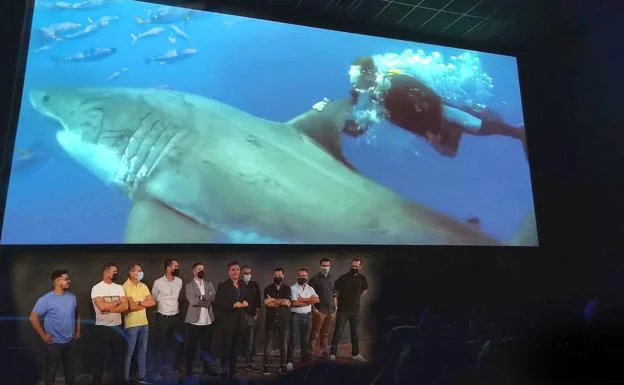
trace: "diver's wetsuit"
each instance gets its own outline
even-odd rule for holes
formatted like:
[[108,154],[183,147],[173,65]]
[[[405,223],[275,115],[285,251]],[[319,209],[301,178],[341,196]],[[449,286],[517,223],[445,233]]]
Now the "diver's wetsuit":
[[[513,137],[520,140],[524,143],[524,130],[511,127],[499,119],[490,119],[470,111],[461,110],[481,120],[481,127],[477,129],[471,129],[445,118],[444,112],[445,104],[442,98],[432,89],[414,77],[398,73],[390,73],[385,75],[390,84],[387,91],[383,94],[382,101],[387,114],[387,120],[399,127],[427,139],[437,151],[446,156],[455,156],[463,133],[480,136],[501,135]],[[371,74],[377,71],[373,60],[369,56],[357,60],[354,64],[359,66],[364,74]],[[348,121],[344,128],[343,132],[352,136],[362,135],[368,129],[353,121]],[[357,103],[359,92],[353,89],[351,93],[353,104]],[[448,106],[454,108],[458,107]]]

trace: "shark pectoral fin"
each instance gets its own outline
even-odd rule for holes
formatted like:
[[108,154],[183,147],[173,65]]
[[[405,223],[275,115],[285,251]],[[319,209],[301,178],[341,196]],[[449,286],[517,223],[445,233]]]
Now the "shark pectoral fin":
[[516,233],[512,239],[511,245],[516,246],[539,246],[538,238],[538,234],[535,214],[535,210],[531,210],[523,219]]
[[353,106],[350,99],[331,101],[326,99],[315,104],[312,109],[290,120],[287,123],[315,141],[321,147],[334,158],[345,165],[348,168],[355,171],[355,167],[344,157],[342,149],[342,133],[348,118],[352,115]]
[[125,243],[145,244],[164,243],[207,243],[212,242],[217,234],[214,230],[204,226],[198,223],[169,207],[156,201],[149,199],[135,201],[126,226]]

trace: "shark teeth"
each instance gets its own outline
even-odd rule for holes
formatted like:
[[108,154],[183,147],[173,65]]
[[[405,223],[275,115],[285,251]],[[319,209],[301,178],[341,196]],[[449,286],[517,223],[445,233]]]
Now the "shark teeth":
[[281,244],[288,243],[275,238],[260,235],[254,232],[246,232],[238,230],[232,230],[227,232],[227,235],[230,241],[230,242],[240,244]]

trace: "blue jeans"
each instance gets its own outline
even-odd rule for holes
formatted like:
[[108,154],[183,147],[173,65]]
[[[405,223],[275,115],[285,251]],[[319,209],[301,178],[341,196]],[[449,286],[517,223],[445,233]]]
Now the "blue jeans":
[[309,342],[312,320],[312,312],[302,314],[293,312],[292,314],[289,344],[287,354],[287,362],[292,364],[293,360],[294,352],[298,344],[300,345],[301,355],[301,362],[305,363],[309,361]]
[[127,328],[126,331],[128,346],[126,354],[125,367],[125,380],[130,381],[130,369],[133,355],[136,346],[137,354],[137,361],[139,376],[140,379],[145,379],[147,374],[146,371],[147,349],[148,343],[149,325],[139,326]]

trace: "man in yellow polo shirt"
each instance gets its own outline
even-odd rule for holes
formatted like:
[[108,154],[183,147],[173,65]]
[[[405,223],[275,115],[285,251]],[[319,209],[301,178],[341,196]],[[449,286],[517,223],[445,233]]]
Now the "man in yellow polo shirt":
[[122,285],[129,303],[129,309],[124,318],[124,322],[128,345],[126,354],[125,367],[125,381],[130,382],[130,368],[134,351],[137,350],[137,360],[139,376],[137,384],[148,384],[146,377],[146,366],[148,339],[149,329],[146,309],[155,306],[155,302],[147,285],[141,282],[144,276],[141,265],[135,264],[128,267],[128,280]]

